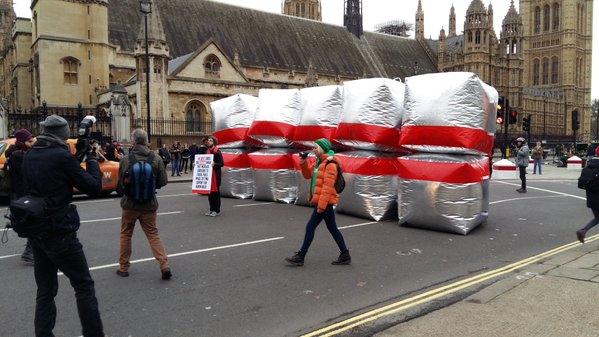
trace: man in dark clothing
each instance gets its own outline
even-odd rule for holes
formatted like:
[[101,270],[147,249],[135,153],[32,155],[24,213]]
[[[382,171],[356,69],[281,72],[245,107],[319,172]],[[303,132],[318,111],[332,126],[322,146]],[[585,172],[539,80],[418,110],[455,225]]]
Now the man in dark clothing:
[[62,271],[69,280],[75,291],[78,312],[82,328],[82,334],[87,337],[104,336],[94,285],[82,246],[77,237],[77,231],[80,225],[79,215],[75,205],[71,204],[73,187],[89,195],[100,195],[102,186],[101,181],[102,175],[97,160],[96,148],[90,146],[85,142],[79,142],[77,147],[86,158],[86,172],[82,168],[78,160],[71,153],[65,141],[71,135],[67,120],[57,115],[50,115],[41,124],[44,132],[37,137],[37,141],[24,158],[22,171],[24,176],[27,194],[43,197],[49,213],[47,230],[30,238],[34,256],[34,272],[37,285],[37,293],[34,325],[36,336],[52,336],[56,318],[56,308],[55,299],[58,289],[57,270]]
[[180,169],[181,153],[181,149],[180,142],[176,142],[176,143],[172,145],[170,150],[169,150],[172,160],[171,172],[172,172],[171,176],[180,176]]
[[[7,164],[11,174],[10,176],[12,181],[11,186],[11,191],[10,196],[11,200],[19,198],[25,195],[25,189],[24,178],[22,171],[23,159],[26,152],[30,150],[35,142],[35,137],[26,129],[18,129],[15,133],[16,142],[7,149],[5,155],[7,159],[6,166]],[[27,241],[25,249],[21,256],[21,260],[25,262],[32,263],[34,262],[34,257],[29,239]]]
[[224,162],[222,154],[216,146],[217,142],[217,138],[213,136],[207,138],[206,144],[207,148],[205,154],[213,154],[214,157],[212,163],[213,167],[212,180],[210,192],[209,197],[208,195],[209,200],[210,210],[204,215],[214,217],[220,215],[220,208],[221,204],[220,195],[221,173],[221,169],[224,165]]
[[[167,255],[156,225],[158,202],[154,194],[148,201],[142,202],[136,202],[133,198],[129,197],[124,193],[121,200],[122,214],[120,237],[120,246],[119,269],[115,272],[122,277],[129,277],[130,257],[132,253],[131,242],[135,225],[138,219],[147,238],[154,256],[159,263],[161,272],[161,276],[163,280],[169,280],[172,275]],[[133,154],[138,162],[146,161],[151,153],[149,148],[147,132],[141,129],[137,129],[132,132],[132,142],[135,146],[129,155]],[[160,157],[155,155],[151,165],[155,175],[155,184],[156,188],[160,188],[164,186],[168,183],[166,171],[164,166]],[[119,190],[126,191],[127,187],[125,182],[132,177],[126,177],[126,172],[129,172],[132,166],[131,159],[127,156],[120,161],[119,176]]]
[[[593,219],[590,220],[585,227],[576,231],[576,235],[578,239],[581,243],[584,243],[587,231],[596,226],[599,222],[599,191],[591,190],[588,188],[586,188],[586,203],[588,208],[591,208],[593,215]],[[594,175],[594,171],[599,170],[599,147],[597,147],[596,156],[592,157],[587,163],[586,167],[581,171],[581,177]]]
[[115,145],[116,141],[112,142],[114,143],[107,143],[105,150],[105,158],[110,161],[116,161],[116,155],[115,157],[116,149]]

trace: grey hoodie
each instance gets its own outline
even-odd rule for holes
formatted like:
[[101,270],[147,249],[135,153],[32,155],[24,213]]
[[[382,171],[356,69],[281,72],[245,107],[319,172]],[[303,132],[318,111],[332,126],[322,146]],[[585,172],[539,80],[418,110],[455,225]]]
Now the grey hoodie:
[[526,167],[529,165],[530,159],[530,152],[529,148],[527,144],[523,144],[518,151],[517,154],[516,162],[515,162],[518,167]]

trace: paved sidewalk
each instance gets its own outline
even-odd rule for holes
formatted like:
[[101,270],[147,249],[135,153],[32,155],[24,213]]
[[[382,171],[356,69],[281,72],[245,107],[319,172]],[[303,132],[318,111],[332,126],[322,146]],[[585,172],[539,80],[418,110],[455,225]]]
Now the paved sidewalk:
[[[599,336],[599,316],[597,315],[599,294],[599,235],[588,237],[585,245],[575,242],[566,247],[573,247],[512,272],[506,274],[498,281],[465,299],[441,309],[390,328],[374,336],[378,337],[429,337],[433,336],[486,337],[515,337],[532,336],[555,337],[584,337]],[[531,180],[550,179],[577,179],[581,170],[570,170],[550,165],[544,165],[542,175],[532,175],[532,167],[529,167],[527,178]],[[572,232],[573,242],[575,237]]]

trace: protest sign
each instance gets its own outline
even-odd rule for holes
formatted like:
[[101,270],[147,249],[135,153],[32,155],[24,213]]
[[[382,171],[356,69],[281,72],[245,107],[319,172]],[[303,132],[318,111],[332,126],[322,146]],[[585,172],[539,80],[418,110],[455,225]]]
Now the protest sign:
[[201,194],[210,194],[210,192],[212,181],[212,175],[214,155],[212,154],[202,154],[200,155],[196,155],[194,161],[194,167],[192,185],[192,193]]

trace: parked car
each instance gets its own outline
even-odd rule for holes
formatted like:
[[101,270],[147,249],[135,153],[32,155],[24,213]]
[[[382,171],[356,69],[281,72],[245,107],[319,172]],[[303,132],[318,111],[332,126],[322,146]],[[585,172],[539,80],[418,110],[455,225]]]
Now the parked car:
[[[102,195],[106,196],[110,194],[114,191],[117,191],[118,180],[119,162],[106,160],[101,153],[97,154],[105,160],[99,163],[100,168],[103,174],[102,181]],[[9,146],[15,143],[16,139],[14,138],[10,138],[6,139],[0,140],[0,168],[4,165],[6,161],[5,153]],[[77,139],[68,139],[67,143],[73,155],[76,153],[75,146]],[[85,169],[85,162],[80,165]],[[73,192],[78,193],[76,189]]]

